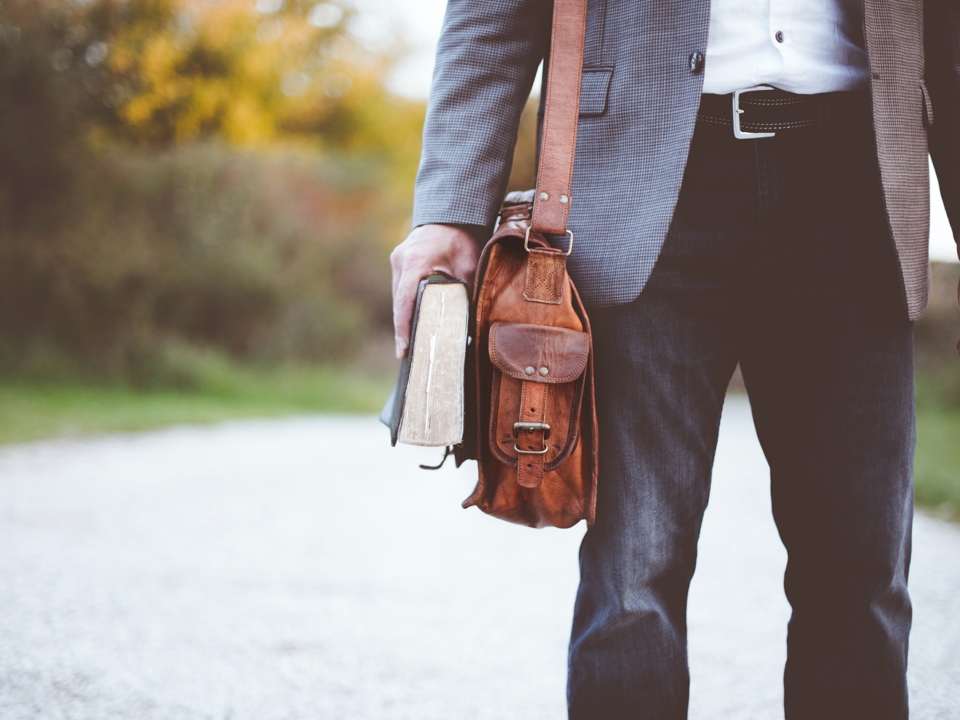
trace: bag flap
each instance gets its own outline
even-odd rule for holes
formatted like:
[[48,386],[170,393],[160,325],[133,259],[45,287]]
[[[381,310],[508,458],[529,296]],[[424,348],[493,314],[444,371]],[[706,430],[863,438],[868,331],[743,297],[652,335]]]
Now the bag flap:
[[489,351],[492,364],[505,374],[520,380],[547,383],[564,383],[573,381],[581,375],[586,366],[590,348],[589,335],[583,332],[564,328],[527,324],[515,324],[493,323],[489,338]]

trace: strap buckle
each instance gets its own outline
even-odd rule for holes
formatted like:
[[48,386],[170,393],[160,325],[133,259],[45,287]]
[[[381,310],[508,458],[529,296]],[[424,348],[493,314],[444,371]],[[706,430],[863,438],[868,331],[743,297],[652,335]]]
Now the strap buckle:
[[513,436],[518,438],[520,430],[527,430],[531,431],[540,430],[544,431],[544,440],[550,439],[550,427],[547,423],[531,422],[516,422],[513,426]]
[[543,450],[539,451],[524,450],[520,449],[516,442],[514,449],[517,453],[522,454],[530,454],[543,455],[547,453],[550,448],[551,447],[547,446]]
[[[566,253],[569,257],[572,251],[574,237],[572,231],[568,229],[566,232],[569,237],[569,242],[568,249]],[[529,246],[528,245],[529,241],[529,237],[532,227],[527,227],[525,235],[524,248],[525,251],[530,252]]]
[[527,430],[531,432],[541,430],[544,432],[544,442],[545,446],[543,450],[538,451],[528,450],[524,450],[519,447],[519,442],[515,443],[514,450],[519,454],[543,455],[547,453],[550,448],[545,442],[550,436],[550,427],[547,423],[531,422],[515,422],[513,428],[513,436],[518,439],[520,430]]
[[743,131],[740,124],[740,117],[745,111],[739,107],[739,102],[740,96],[744,93],[773,90],[773,87],[766,85],[760,85],[749,88],[735,91],[732,96],[733,114],[733,131],[736,139],[753,139],[774,137],[776,133],[758,133]]

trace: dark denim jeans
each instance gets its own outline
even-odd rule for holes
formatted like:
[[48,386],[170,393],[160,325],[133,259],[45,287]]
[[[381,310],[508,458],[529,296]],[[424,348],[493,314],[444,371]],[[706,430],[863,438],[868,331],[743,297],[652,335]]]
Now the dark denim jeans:
[[731,375],[740,361],[761,444],[770,465],[773,512],[789,557],[784,584],[792,608],[785,675],[786,720],[907,718],[906,660],[911,610],[907,589],[912,513],[912,464],[915,437],[912,332],[882,201],[867,104],[860,115],[833,129],[784,132],[772,139],[736,140],[730,128],[697,125],[672,226],[649,285],[632,304],[592,311],[601,447],[597,520],[581,547],[581,576],[569,654],[568,711],[575,720],[686,718],[689,682],[686,648],[686,604],[709,487],[723,399]]

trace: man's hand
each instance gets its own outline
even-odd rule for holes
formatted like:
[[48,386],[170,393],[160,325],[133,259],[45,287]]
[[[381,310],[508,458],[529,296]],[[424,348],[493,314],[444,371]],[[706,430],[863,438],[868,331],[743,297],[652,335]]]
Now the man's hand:
[[412,320],[419,282],[424,278],[438,273],[465,280],[471,288],[479,257],[478,241],[466,230],[455,226],[435,224],[429,224],[415,228],[406,239],[393,250],[390,257],[392,269],[393,310],[397,358],[406,357]]

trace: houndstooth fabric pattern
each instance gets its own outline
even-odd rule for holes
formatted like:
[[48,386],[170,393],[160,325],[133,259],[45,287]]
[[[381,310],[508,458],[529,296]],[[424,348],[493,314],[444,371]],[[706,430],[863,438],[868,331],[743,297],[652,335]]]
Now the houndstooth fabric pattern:
[[[693,53],[706,53],[710,0],[590,0],[575,170],[569,224],[577,242],[568,269],[588,306],[610,306],[635,300],[651,273],[671,222],[694,129],[703,80],[702,65],[690,61]],[[508,181],[519,119],[539,63],[549,44],[551,0],[448,0],[424,131],[423,148],[415,195],[413,224],[441,223],[492,226]],[[927,170],[927,124],[936,112],[931,142],[945,200],[954,228],[960,228],[960,15],[957,0],[928,0],[927,44],[938,53],[935,68],[929,61],[924,85],[924,0],[864,0],[865,39],[872,72],[871,83],[879,159],[889,222],[902,269],[905,308],[912,319],[920,316],[927,299],[927,251],[929,204]]]
[[512,163],[520,116],[529,95],[538,65],[549,46],[552,0],[448,0],[437,56],[425,123],[423,145],[414,200],[414,226],[430,223],[449,223],[491,226],[503,199]]

